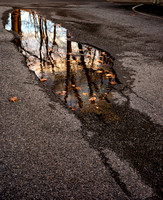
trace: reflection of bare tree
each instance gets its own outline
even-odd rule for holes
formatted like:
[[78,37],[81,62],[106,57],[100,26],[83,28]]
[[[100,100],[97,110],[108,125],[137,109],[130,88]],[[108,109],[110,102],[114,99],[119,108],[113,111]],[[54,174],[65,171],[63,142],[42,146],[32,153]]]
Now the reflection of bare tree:
[[81,44],[79,43],[78,45],[79,51],[81,58],[80,56],[81,64],[82,65],[84,72],[85,70],[85,73],[87,80],[90,93],[90,96],[93,96],[93,85],[95,89],[95,91],[99,92],[97,91],[99,91],[98,85],[97,87],[96,83],[94,83],[90,74],[93,72],[93,69],[89,68],[86,67],[86,64],[84,58],[84,53],[82,48],[83,48]]
[[48,59],[48,51],[49,53],[48,48],[48,39],[47,26],[47,20],[45,18],[44,22],[45,26],[45,37],[46,51],[46,55]]
[[[11,15],[12,27],[12,31],[13,31],[19,34],[20,36],[21,34],[21,13],[19,9],[17,9],[13,11]],[[14,41],[17,46],[21,46],[21,43],[20,38],[16,38]]]
[[75,76],[71,70],[71,60],[70,60],[72,52],[71,39],[70,41],[71,37],[70,34],[67,33],[67,73],[66,82],[66,86],[65,90],[66,92],[65,99],[64,97],[66,104],[67,102],[68,95],[69,85],[69,80],[71,85],[70,88],[71,86],[73,90],[77,99],[78,99],[78,102],[80,109],[83,105],[83,103],[80,95],[76,87],[76,81]]

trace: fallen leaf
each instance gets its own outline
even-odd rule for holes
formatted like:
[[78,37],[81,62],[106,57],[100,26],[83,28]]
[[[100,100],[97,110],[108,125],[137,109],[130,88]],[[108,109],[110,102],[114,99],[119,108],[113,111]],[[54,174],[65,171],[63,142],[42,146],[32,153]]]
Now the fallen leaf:
[[74,107],[71,109],[74,111],[77,109]]
[[113,82],[110,82],[110,84],[114,84],[113,85],[117,83],[115,81],[111,81]]
[[99,70],[97,70],[96,73],[103,73],[103,71]]
[[53,51],[52,46],[51,48],[50,46],[49,51]]
[[41,82],[48,81],[46,80],[48,79],[44,78],[40,80]]
[[81,90],[81,87],[74,87],[78,90]]
[[63,92],[59,95],[65,95],[66,93],[66,91],[61,91]]
[[62,91],[57,91],[56,94],[60,94],[61,92]]
[[75,87],[75,85],[72,85],[72,87]]
[[89,58],[92,56],[89,54],[88,57]]
[[131,15],[134,16],[135,16],[135,14]]
[[106,74],[106,77],[110,77],[115,78],[115,75],[113,74]]
[[15,97],[10,98],[10,102],[14,102],[18,100],[18,98],[14,96]]
[[97,60],[98,62],[103,63],[103,61],[101,60]]
[[85,96],[89,94],[87,93],[81,93]]
[[97,100],[96,99],[96,97],[92,97],[88,100],[93,101]]

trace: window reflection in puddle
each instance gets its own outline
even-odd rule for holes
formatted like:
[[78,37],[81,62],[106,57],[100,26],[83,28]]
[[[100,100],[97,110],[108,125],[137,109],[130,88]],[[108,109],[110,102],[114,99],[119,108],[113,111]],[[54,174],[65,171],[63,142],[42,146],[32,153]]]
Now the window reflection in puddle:
[[99,113],[104,112],[109,105],[106,106],[114,95],[112,91],[114,87],[117,83],[120,83],[113,69],[114,59],[110,54],[94,47],[87,45],[71,41],[72,37],[66,28],[62,28],[61,24],[56,24],[46,19],[35,12],[27,9],[17,9],[10,13],[8,23],[5,27],[8,30],[14,31],[20,35],[20,39],[15,39],[15,43],[20,51],[26,58],[27,64],[30,70],[34,71],[38,78],[44,82],[49,87],[67,104],[71,110],[80,109],[88,113],[90,108],[92,112]]

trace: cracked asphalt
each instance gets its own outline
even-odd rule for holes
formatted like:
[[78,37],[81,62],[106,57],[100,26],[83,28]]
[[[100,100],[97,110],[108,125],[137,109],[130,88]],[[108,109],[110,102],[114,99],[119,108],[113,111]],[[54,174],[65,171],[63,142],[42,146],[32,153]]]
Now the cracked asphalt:
[[[104,1],[82,1],[78,2],[54,1],[14,1],[0,1],[0,98],[1,162],[1,181],[0,190],[2,199],[84,199],[145,199],[152,200],[162,199],[162,160],[161,156],[162,146],[162,93],[163,27],[163,20],[133,13],[131,5],[112,4]],[[122,84],[116,86],[116,98],[112,103],[111,107],[105,108],[110,111],[106,118],[91,112],[70,112],[61,100],[40,82],[33,72],[29,71],[25,63],[25,59],[13,43],[14,33],[5,30],[4,26],[8,18],[8,13],[14,8],[29,8],[39,11],[41,15],[57,23],[62,23],[63,27],[67,28],[73,36],[74,41],[93,45],[109,53],[116,58],[114,68]],[[8,101],[13,96],[17,96],[19,100],[13,104]]]

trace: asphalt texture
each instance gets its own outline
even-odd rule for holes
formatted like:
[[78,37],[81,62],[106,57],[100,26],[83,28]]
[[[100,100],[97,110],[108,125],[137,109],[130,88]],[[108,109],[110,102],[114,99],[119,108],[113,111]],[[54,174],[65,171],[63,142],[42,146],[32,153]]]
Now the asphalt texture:
[[[110,4],[103,1],[85,2],[47,1],[43,2],[38,0],[34,2],[28,1],[0,1],[0,98],[1,162],[1,195],[2,199],[100,199],[162,199],[162,168],[161,147],[162,119],[162,76],[163,46],[162,42],[163,32],[162,20],[133,13],[131,5]],[[117,98],[108,109],[111,117],[104,119],[93,113],[70,112],[63,103],[59,100],[57,96],[47,89],[44,84],[38,80],[34,73],[28,70],[23,56],[12,42],[15,34],[4,29],[5,24],[8,18],[8,12],[14,8],[30,8],[38,11],[42,15],[55,22],[62,23],[63,27],[67,28],[73,36],[74,41],[90,44],[108,52],[116,59],[114,68],[122,84],[116,86],[117,91],[115,94]],[[14,96],[18,97],[18,101],[10,104],[9,99]]]

